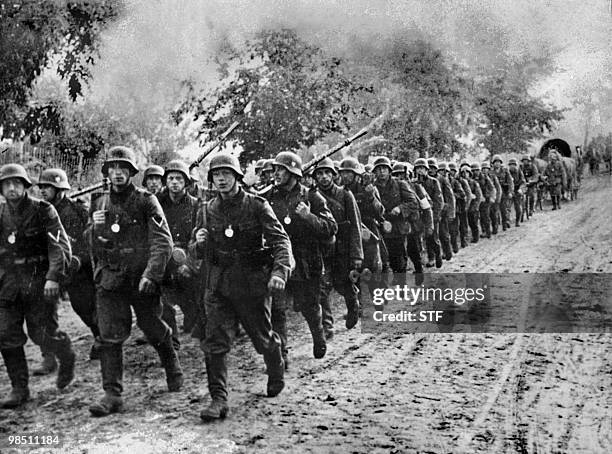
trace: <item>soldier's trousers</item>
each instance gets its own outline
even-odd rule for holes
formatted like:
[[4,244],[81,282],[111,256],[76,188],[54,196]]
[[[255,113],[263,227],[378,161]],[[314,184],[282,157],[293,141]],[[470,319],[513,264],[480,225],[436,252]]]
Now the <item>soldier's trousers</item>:
[[471,233],[471,240],[474,244],[479,241],[479,229],[480,211],[477,209],[473,209],[467,213],[468,221]]
[[178,327],[176,319],[176,312],[175,305],[179,306],[183,314],[183,326],[185,332],[191,332],[196,324],[198,315],[198,309],[196,301],[197,294],[195,286],[187,288],[171,286],[163,286],[161,298],[162,304],[162,318],[171,329],[172,333],[173,343],[176,347],[180,346],[180,342],[178,336]]
[[460,228],[460,213],[457,209],[455,218],[451,222],[450,220],[448,225],[449,229],[450,241],[453,252],[457,253],[459,248]]
[[83,264],[83,267],[73,277],[71,282],[66,285],[66,290],[69,296],[71,306],[75,312],[87,327],[91,330],[94,337],[98,337],[99,331],[96,322],[96,291],[93,276],[93,271],[90,264]]
[[[30,280],[31,274],[24,272],[5,272],[1,270],[5,273],[0,282],[0,349],[4,350],[22,347],[28,341],[23,329],[23,325],[25,321],[29,338],[43,349],[56,354],[60,353],[70,346],[70,340],[67,334],[57,329],[57,325],[53,318],[54,314],[57,310],[58,299],[49,300],[43,296],[44,277],[34,278]],[[29,282],[21,282],[25,278]]]
[[[458,233],[460,240],[460,244],[462,248],[467,247],[468,232],[469,226],[468,211],[465,209],[461,209],[463,210],[458,211],[457,216],[453,225],[458,226]],[[457,232],[455,233],[455,245],[457,241]]]
[[524,203],[524,196],[521,194],[515,193],[513,200],[515,213],[515,225],[518,226],[522,216]]
[[430,262],[432,261],[441,255],[441,246],[439,236],[439,220],[434,220],[434,228],[432,234],[425,238],[427,253],[428,258]]
[[406,248],[407,254],[413,264],[415,273],[423,273],[423,269],[421,253],[420,242],[420,233],[413,231],[406,236]]
[[493,204],[488,201],[485,201],[480,203],[479,210],[479,214],[482,236],[488,239],[491,235],[491,226],[492,218],[491,213]]
[[451,257],[452,259],[452,254],[450,238],[449,225],[449,218],[447,214],[443,214],[440,220],[439,227],[439,234],[441,246],[444,253],[444,258],[449,261]]
[[327,263],[325,263],[326,268],[323,276],[321,280],[321,286],[319,295],[322,312],[322,323],[325,331],[329,331],[333,330],[333,313],[330,295],[333,288],[344,298],[347,309],[350,309],[358,305],[358,293],[357,289],[349,279],[349,274],[350,270],[346,268],[342,269],[335,268],[333,265],[328,273]]
[[537,189],[535,185],[533,185],[528,187],[526,195],[526,207],[529,217],[533,214],[535,208],[535,204],[537,196]]
[[511,209],[512,200],[508,194],[503,194],[501,199],[500,206],[501,217],[502,225],[503,229],[505,230],[510,227]]
[[384,239],[389,255],[389,265],[394,273],[405,273],[407,268],[407,261],[406,240],[406,236],[385,236]]

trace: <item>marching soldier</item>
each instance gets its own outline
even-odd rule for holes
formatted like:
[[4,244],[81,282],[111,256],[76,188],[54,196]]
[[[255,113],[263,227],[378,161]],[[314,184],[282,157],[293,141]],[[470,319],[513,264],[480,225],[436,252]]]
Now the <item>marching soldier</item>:
[[527,189],[526,198],[527,198],[526,203],[527,217],[532,217],[534,210],[537,192],[537,187],[539,180],[539,171],[536,165],[532,161],[529,155],[523,155],[521,159],[522,163],[522,169],[526,182]]
[[323,269],[323,248],[333,244],[337,230],[337,225],[324,199],[316,189],[303,186],[300,182],[303,176],[301,159],[297,154],[290,152],[280,152],[274,160],[274,170],[275,186],[262,195],[268,200],[277,217],[282,223],[290,239],[295,261],[295,269],[287,283],[285,295],[273,298],[272,317],[273,328],[281,337],[284,356],[287,352],[287,335],[286,322],[287,296],[293,297],[294,309],[303,315],[309,327],[313,341],[313,356],[318,359],[325,357],[327,347],[322,322],[321,307],[319,301],[319,294]]
[[188,167],[185,163],[179,160],[173,160],[168,163],[165,168],[162,182],[166,189],[158,194],[158,199],[166,217],[174,245],[173,253],[166,269],[166,274],[161,290],[161,298],[163,305],[163,312],[162,319],[169,325],[173,332],[172,336],[175,349],[179,348],[178,330],[175,305],[180,307],[184,317],[183,327],[185,332],[191,332],[196,322],[197,310],[197,285],[195,278],[199,271],[199,264],[194,260],[188,260],[187,251],[192,231],[195,227],[196,217],[198,209],[198,200],[186,192],[191,183]]
[[519,168],[517,160],[514,157],[508,160],[509,171],[514,183],[514,206],[516,219],[515,220],[515,226],[518,227],[523,214],[522,212],[524,201],[523,197],[524,197],[526,183],[524,175],[521,169]]
[[449,228],[451,236],[451,244],[455,253],[458,253],[459,243],[459,237],[461,247],[465,248],[467,245],[468,219],[468,207],[470,206],[473,196],[468,180],[458,173],[457,168],[457,164],[452,161],[447,164],[449,175],[449,180],[452,186],[456,201],[456,218],[449,224]]
[[[466,205],[466,193],[460,181],[453,175],[449,175],[450,164],[443,162],[439,164],[438,174],[447,181],[452,189],[453,197],[455,201],[455,215],[451,219],[449,216],[448,225],[450,246],[453,252],[457,253],[459,249],[458,239],[459,227],[459,217],[465,215]],[[456,173],[456,164],[452,163]]]
[[428,162],[422,158],[418,158],[414,164],[414,170],[417,176],[417,182],[422,185],[428,194],[432,202],[433,226],[433,230],[432,234],[425,237],[428,258],[427,267],[433,267],[435,258],[435,266],[439,269],[442,265],[442,260],[441,247],[439,237],[439,224],[444,206],[444,201],[439,181],[428,174]]
[[415,180],[410,179],[406,181],[416,195],[419,203],[419,215],[417,220],[411,224],[413,228],[411,233],[407,235],[407,249],[418,251],[418,255],[415,253],[410,256],[415,268],[415,285],[421,285],[424,280],[422,261],[420,252],[423,250],[422,243],[422,239],[431,236],[434,230],[433,219],[432,201],[427,192],[422,185]]
[[[95,288],[93,278],[93,270],[86,240],[84,235],[88,221],[88,210],[82,203],[73,201],[66,196],[66,191],[71,189],[66,173],[61,169],[46,169],[41,174],[38,184],[43,199],[54,206],[71,244],[72,254],[72,259],[66,278],[61,286],[68,292],[70,303],[74,311],[91,331],[95,339],[100,335],[95,319]],[[55,355],[50,351],[43,351],[43,363],[39,369],[34,370],[34,375],[46,375],[56,370],[57,366]],[[98,359],[98,353],[93,346],[90,355],[90,359]],[[54,319],[57,327],[57,313],[54,313]]]
[[392,172],[392,176],[400,180],[405,181],[407,180],[407,168],[405,164],[401,162],[397,162],[393,165]]
[[[490,238],[491,234],[495,235],[497,234],[500,220],[500,208],[502,193],[502,189],[498,178],[495,172],[491,172],[491,165],[489,161],[484,161],[481,166],[482,172],[492,182],[494,189],[493,193],[494,195],[494,199],[485,205],[488,210],[487,215],[487,222],[490,227],[487,236],[481,235],[484,237]],[[483,218],[481,213],[480,221],[482,225]],[[483,188],[483,195],[485,191]],[[476,175],[475,171],[473,175]]]
[[134,162],[133,150],[119,146],[110,149],[108,158],[102,168],[102,173],[110,179],[110,193],[103,193],[92,202],[90,223],[88,229],[95,264],[94,271],[96,290],[96,311],[100,335],[97,341],[100,352],[103,387],[105,395],[100,402],[92,405],[89,410],[93,416],[105,416],[122,410],[123,343],[129,338],[132,323],[132,307],[136,315],[138,325],[150,343],[157,351],[165,371],[169,391],[179,391],[183,384],[183,373],[171,339],[171,330],[161,318],[160,287],[173,246],[172,237],[164,214],[157,198],[150,193],[135,186],[130,179],[139,171]]
[[440,174],[436,158],[431,158],[427,160],[430,176],[437,179],[440,185],[444,201],[444,205],[440,216],[439,227],[439,237],[445,260],[451,260],[452,256],[449,228],[449,223],[455,218],[456,204],[452,186],[446,177],[444,172]]
[[263,355],[268,374],[267,395],[273,397],[279,394],[284,387],[284,366],[279,335],[272,329],[270,293],[284,291],[291,267],[291,245],[288,237],[267,201],[242,189],[239,183],[243,176],[237,158],[228,154],[220,153],[211,158],[208,176],[218,191],[217,196],[201,207],[190,250],[205,261],[206,284],[205,303],[206,321],[205,338],[201,344],[205,354],[209,391],[212,403],[199,414],[204,422],[225,418],[228,412],[227,397],[227,357],[234,339],[239,321],[250,337],[257,352]]
[[356,325],[359,319],[359,310],[358,291],[349,278],[350,270],[361,270],[364,257],[362,243],[362,234],[360,214],[355,198],[350,191],[335,184],[336,171],[331,158],[326,158],[317,164],[313,172],[319,191],[325,199],[338,227],[335,244],[326,251],[324,257],[324,264],[325,272],[321,287],[320,302],[322,309],[323,325],[327,339],[331,337],[329,333],[333,333],[333,319],[329,294],[333,288],[344,297],[347,309],[346,328],[351,329]]
[[[482,200],[479,206],[479,212],[481,231],[481,236],[484,238],[491,238],[492,230],[491,224],[496,216],[491,214],[494,210],[494,206],[496,202],[497,195],[497,191],[494,184],[489,175],[489,167],[488,163],[483,163],[482,169],[479,163],[471,163],[471,173],[474,179],[479,185],[482,195]],[[474,242],[474,236],[472,236],[472,242]]]
[[502,227],[504,231],[510,227],[510,205],[514,195],[514,182],[512,176],[507,168],[504,167],[502,159],[500,155],[494,155],[491,161],[493,168],[492,170],[499,181],[500,187],[501,185],[502,195],[500,205]]
[[396,284],[402,285],[406,284],[407,256],[414,264],[418,280],[422,274],[421,259],[416,241],[407,241],[407,236],[413,232],[412,224],[418,222],[419,210],[419,203],[416,195],[406,182],[395,178],[391,175],[392,167],[388,157],[378,157],[373,164],[373,172],[376,178],[375,184],[380,194],[382,203],[385,209],[385,221],[383,229],[384,240],[389,254],[389,264],[394,274],[394,280]]
[[563,187],[565,186],[566,174],[563,166],[559,159],[557,151],[551,149],[549,153],[550,161],[545,171],[545,175],[547,178],[548,186],[551,196],[553,206],[552,210],[561,209],[561,198]]
[[149,165],[145,170],[143,176],[142,184],[147,190],[149,192],[154,195],[158,194],[162,190],[163,186],[162,180],[164,174],[164,170],[161,166],[157,165]]
[[[479,240],[480,204],[485,202],[479,182],[472,178],[472,167],[467,163],[462,163],[460,167],[462,184],[467,184],[467,189],[469,189],[471,196],[469,197],[466,209],[467,213],[467,223],[469,226],[471,234],[471,242],[476,244]],[[467,226],[465,226],[465,235],[467,238]]]
[[262,189],[274,183],[274,167],[273,165],[274,159],[266,159],[262,166],[261,175],[260,182],[261,180]]
[[56,210],[51,203],[28,196],[27,190],[32,184],[26,170],[19,164],[6,164],[0,168],[0,178],[1,192],[7,202],[0,202],[0,349],[12,387],[10,394],[0,402],[0,408],[16,408],[26,402],[30,396],[28,384],[29,378],[28,367],[23,346],[28,341],[22,327],[25,320],[29,338],[43,350],[51,352],[60,360],[56,385],[60,390],[69,385],[74,377],[75,354],[72,348],[70,339],[66,333],[59,331],[53,318],[57,310],[60,282],[71,260],[71,247]]

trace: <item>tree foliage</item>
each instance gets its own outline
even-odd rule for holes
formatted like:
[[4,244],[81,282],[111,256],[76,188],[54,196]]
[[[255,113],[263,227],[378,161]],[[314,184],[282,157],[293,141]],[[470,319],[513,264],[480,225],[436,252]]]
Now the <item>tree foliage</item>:
[[104,25],[117,15],[119,10],[118,0],[83,1],[0,0],[0,125],[2,129],[2,137],[20,138],[28,134],[33,142],[39,141],[45,129],[59,134],[62,125],[61,114],[55,104],[29,105],[28,100],[33,82],[51,62],[56,64],[58,74],[67,81],[69,96],[74,100],[82,93],[82,86],[90,76],[89,70],[96,57],[98,36]]

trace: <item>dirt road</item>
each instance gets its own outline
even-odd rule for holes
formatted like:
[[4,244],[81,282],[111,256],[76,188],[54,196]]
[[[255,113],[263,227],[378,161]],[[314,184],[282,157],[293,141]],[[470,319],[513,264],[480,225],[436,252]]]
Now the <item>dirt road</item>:
[[[0,411],[0,436],[40,430],[60,434],[65,442],[61,452],[98,453],[184,452],[188,453],[273,452],[352,452],[356,453],[453,452],[574,452],[612,453],[612,335],[595,334],[542,335],[530,334],[362,334],[358,328],[347,332],[343,327],[341,303],[336,305],[337,331],[324,360],[313,360],[305,323],[293,313],[291,317],[291,363],[285,391],[274,400],[264,397],[266,379],[262,361],[244,337],[232,352],[230,367],[230,416],[225,422],[203,425],[197,416],[207,401],[205,368],[200,347],[184,336],[180,354],[187,377],[185,392],[166,394],[164,377],[153,348],[126,344],[125,389],[126,413],[101,419],[89,418],[88,403],[102,396],[99,364],[85,361],[91,339],[65,305],[62,310],[64,323],[79,348],[78,379],[63,394],[55,390],[53,377],[31,378],[34,400],[19,412]],[[612,272],[612,182],[604,177],[584,180],[579,202],[566,203],[560,211],[537,213],[529,222],[463,250],[442,268],[442,272]],[[31,344],[27,345],[31,367],[40,356]],[[8,382],[3,377],[0,392],[8,392]]]

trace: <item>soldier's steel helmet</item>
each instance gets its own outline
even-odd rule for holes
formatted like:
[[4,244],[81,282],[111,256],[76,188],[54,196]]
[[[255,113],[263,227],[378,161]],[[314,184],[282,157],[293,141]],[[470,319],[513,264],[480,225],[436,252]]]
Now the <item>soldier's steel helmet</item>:
[[508,165],[518,165],[517,159],[515,158],[510,158],[508,161]]
[[454,170],[456,171],[457,169],[457,164],[454,162],[449,162],[448,165],[448,169],[449,171]]
[[[302,160],[296,153],[290,152],[280,152],[275,158],[273,162],[273,166],[281,166],[285,168],[289,172],[296,176],[301,177],[303,176],[302,169]],[[332,166],[333,169],[333,163]]]
[[153,176],[158,176],[163,179],[164,174],[164,170],[161,166],[157,165],[150,165],[144,170],[143,177],[143,182],[146,182],[147,178]]
[[439,172],[441,170],[445,171],[448,170],[448,164],[445,162],[441,162],[438,164],[438,168]]
[[414,168],[414,166],[409,162],[405,162],[404,164],[406,167],[407,172],[412,172]]
[[503,161],[500,155],[498,153],[491,158],[491,162],[492,164],[498,161],[503,164]]
[[236,174],[237,178],[241,179],[244,175],[242,171],[237,157],[228,153],[219,153],[214,155],[209,164],[208,175],[208,182],[212,181],[212,172],[215,170],[221,169],[223,168],[232,170]]
[[259,171],[259,170],[263,169],[264,165],[266,160],[264,159],[259,159],[256,163],[254,167],[255,172]]
[[423,158],[419,158],[415,160],[414,167],[415,169],[419,167],[423,167],[427,169],[429,168],[427,160]]
[[24,167],[18,164],[10,163],[12,164],[6,164],[0,167],[0,183],[5,180],[11,178],[18,178],[22,179],[25,187],[28,188],[32,186],[32,183]]
[[373,169],[373,165],[371,164],[366,164],[364,167],[365,172],[370,173],[371,173]]
[[428,159],[427,160],[428,168],[431,169],[438,169],[438,164],[436,158],[430,158]]
[[[471,164],[471,170],[473,171],[477,170],[481,170],[481,165],[479,163],[475,162]],[[484,168],[484,164],[483,162],[483,166]]]
[[170,172],[177,172],[182,174],[185,180],[186,185],[191,185],[191,178],[189,174],[189,169],[186,163],[182,161],[177,159],[178,160],[173,160],[167,163],[165,169],[162,179],[165,186],[167,177]]
[[337,175],[337,171],[334,163],[328,156],[316,165],[313,171],[313,176],[314,174],[315,176],[317,171],[323,169],[327,169],[331,171],[334,175]]
[[135,155],[133,150],[127,147],[123,146],[116,146],[111,148],[108,152],[108,156],[102,167],[102,172],[105,177],[108,173],[108,168],[112,163],[119,162],[127,164],[130,170],[132,176],[139,172],[139,170],[135,163]]
[[272,159],[266,159],[264,162],[262,169],[262,173],[265,172],[272,171],[273,173],[274,169],[273,164],[274,160]]
[[390,172],[392,171],[392,167],[391,162],[389,158],[385,156],[382,156],[375,159],[372,166],[372,171],[373,171],[378,167],[379,167],[383,166],[388,167]]
[[47,169],[42,172],[38,181],[38,185],[49,185],[54,187],[57,189],[61,189],[70,190],[71,187],[68,181],[68,178],[64,170],[57,168],[50,168],[52,169]]
[[484,161],[481,165],[482,169],[491,169],[491,163],[488,161]]
[[[459,170],[462,171],[467,170],[472,176],[473,166],[466,162],[462,162],[459,167]],[[477,163],[473,163],[477,165],[477,169],[479,170],[479,167]]]
[[521,156],[521,161],[526,161],[524,160],[531,161],[531,159],[529,155],[525,154]]
[[401,162],[396,162],[393,166],[392,170],[392,174],[405,174],[407,169],[406,168],[405,164]]
[[363,170],[359,162],[356,158],[352,157],[347,157],[341,161],[339,171],[351,171],[358,175],[363,175]]

